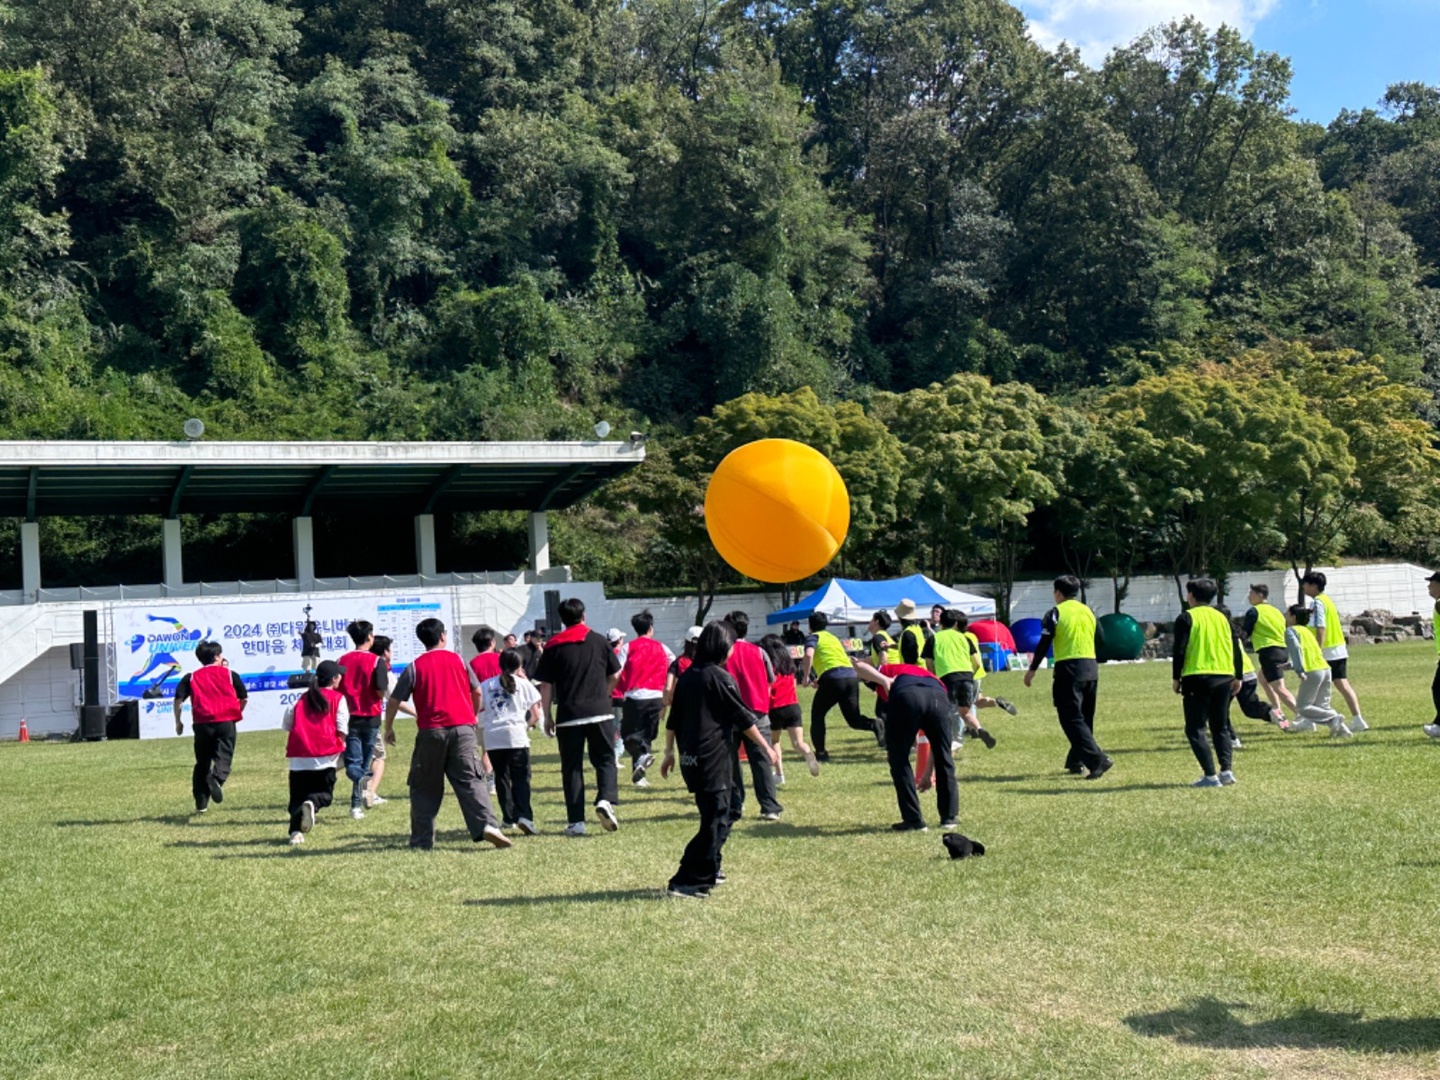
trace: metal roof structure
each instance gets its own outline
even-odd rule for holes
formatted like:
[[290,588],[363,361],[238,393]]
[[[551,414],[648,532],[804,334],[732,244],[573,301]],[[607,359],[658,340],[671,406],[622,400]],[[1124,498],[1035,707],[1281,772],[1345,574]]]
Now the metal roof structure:
[[644,444],[625,442],[501,442],[473,443],[319,442],[0,442],[0,515],[34,520],[44,516],[147,515],[174,518],[186,513],[275,512],[307,517],[316,512],[365,512],[380,508],[397,514],[495,510],[549,511],[566,507],[645,460]]

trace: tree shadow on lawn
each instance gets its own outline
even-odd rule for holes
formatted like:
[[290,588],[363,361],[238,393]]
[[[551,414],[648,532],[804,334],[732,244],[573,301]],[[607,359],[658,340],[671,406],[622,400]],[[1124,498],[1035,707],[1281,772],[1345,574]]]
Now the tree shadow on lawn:
[[1172,790],[1187,786],[1182,782],[1167,783],[1157,782],[1135,783],[1120,785],[1106,784],[1103,779],[1092,783],[1078,778],[1074,787],[1054,788],[1016,788],[1012,791],[1017,794],[1052,796],[1062,795],[1114,793],[1130,791],[1157,790]]
[[662,886],[652,888],[622,889],[575,893],[532,896],[518,895],[470,899],[463,901],[463,906],[496,907],[526,906],[547,903],[565,904],[586,903],[618,903],[631,900],[665,898],[665,890]]
[[[237,811],[222,811],[218,816],[213,812],[203,815],[190,811],[167,815],[159,815],[120,819],[87,819],[61,820],[53,823],[56,828],[72,828],[160,824],[187,827],[193,826],[207,828],[225,827],[236,828],[254,828],[258,822],[251,820],[240,820],[232,815]],[[241,812],[263,814],[266,820],[272,819],[276,814],[285,815],[289,812],[283,804],[270,807],[250,806],[236,809]]]
[[1248,1049],[1262,1047],[1309,1049],[1341,1049],[1364,1052],[1429,1052],[1440,1049],[1440,1017],[1364,1019],[1362,1013],[1343,1013],[1304,1008],[1282,1017],[1248,1023],[1235,1012],[1250,1007],[1243,1003],[1226,1003],[1212,997],[1197,998],[1182,1007],[1151,1014],[1136,1014],[1125,1018],[1125,1023],[1140,1035],[1173,1039],[1183,1044],[1218,1049]]

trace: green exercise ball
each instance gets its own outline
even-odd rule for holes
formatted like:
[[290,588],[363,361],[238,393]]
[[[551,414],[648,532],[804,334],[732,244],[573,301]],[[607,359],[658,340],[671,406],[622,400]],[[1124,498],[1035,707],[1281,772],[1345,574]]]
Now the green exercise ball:
[[1139,659],[1142,654],[1145,642],[1145,632],[1140,623],[1130,615],[1113,613],[1099,618],[1100,640],[1097,644],[1097,659],[1101,661],[1131,661]]

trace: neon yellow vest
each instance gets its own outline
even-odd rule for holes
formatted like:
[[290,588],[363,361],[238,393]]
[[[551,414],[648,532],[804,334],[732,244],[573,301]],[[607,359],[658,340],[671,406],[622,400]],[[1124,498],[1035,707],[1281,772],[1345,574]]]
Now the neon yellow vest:
[[878,668],[886,662],[886,656],[878,646],[882,643],[893,650],[894,640],[887,632],[882,630],[875,633],[871,638],[870,652],[872,659],[872,665]]
[[1070,598],[1057,605],[1057,623],[1053,644],[1055,662],[1078,659],[1096,659],[1095,647],[1096,617],[1086,605]]
[[933,639],[933,647],[935,674],[941,677],[959,672],[970,674],[973,670],[970,654],[970,642],[965,634],[952,628],[946,628],[936,633]]
[[1242,650],[1241,654],[1242,662],[1242,673],[1246,675],[1256,675],[1256,670],[1248,652]]
[[985,669],[978,639],[973,632],[966,631],[964,635],[971,644],[974,669],[974,677],[977,681],[983,679],[985,673]]
[[831,670],[843,667],[854,667],[843,645],[837,637],[828,631],[818,631],[812,664],[812,671],[818,677]]
[[1201,606],[1188,609],[1192,624],[1182,676],[1199,675],[1233,675],[1234,670],[1232,630],[1228,619],[1213,607]]
[[902,647],[900,651],[902,662],[904,662],[904,651],[903,647],[904,641],[907,636],[914,639],[915,657],[914,664],[923,665],[922,657],[925,643],[925,635],[923,627],[918,622],[907,627],[903,631],[900,639]]
[[1323,648],[1332,648],[1344,645],[1345,641],[1343,630],[1337,608],[1327,594],[1321,592],[1316,598],[1324,608],[1326,625],[1324,630],[1325,636],[1322,643]]
[[1324,658],[1319,644],[1312,629],[1308,626],[1296,626],[1300,642],[1302,662],[1307,672],[1327,669],[1327,663]]
[[1275,647],[1285,648],[1284,634],[1285,628],[1284,616],[1278,609],[1266,602],[1255,606],[1257,618],[1251,634],[1251,641],[1256,650]]

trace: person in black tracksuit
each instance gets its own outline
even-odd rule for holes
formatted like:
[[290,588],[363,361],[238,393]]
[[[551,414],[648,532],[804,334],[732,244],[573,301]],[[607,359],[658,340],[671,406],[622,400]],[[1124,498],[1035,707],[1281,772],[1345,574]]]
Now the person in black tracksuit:
[[[1203,774],[1196,787],[1216,787],[1234,783],[1229,715],[1230,700],[1241,688],[1243,663],[1241,642],[1231,620],[1213,607],[1219,589],[1214,579],[1202,578],[1186,583],[1188,608],[1175,621],[1172,673],[1174,691],[1182,696],[1186,735]],[[1196,622],[1203,617],[1216,627],[1215,636],[1207,640],[1202,624]],[[1218,756],[1220,772],[1217,777],[1215,760]],[[1192,630],[1198,643],[1192,642]]]
[[693,663],[676,681],[666,726],[666,747],[661,766],[662,779],[674,769],[678,745],[680,771],[700,813],[699,829],[684,850],[678,869],[667,884],[670,896],[704,898],[726,878],[721,869],[722,850],[731,829],[731,788],[735,776],[731,738],[738,736],[749,741],[748,751],[775,763],[778,756],[755,723],[754,713],[746,707],[734,678],[724,669],[736,639],[728,623],[713,621],[700,634]]

